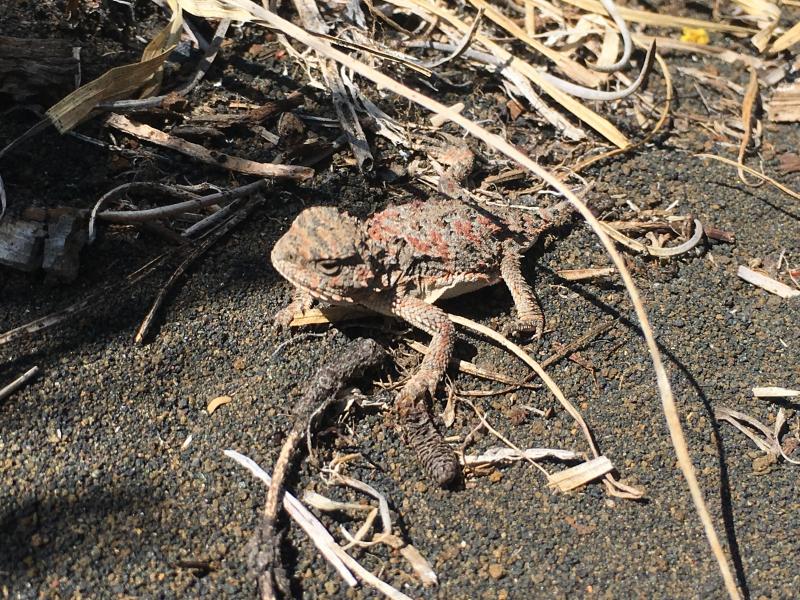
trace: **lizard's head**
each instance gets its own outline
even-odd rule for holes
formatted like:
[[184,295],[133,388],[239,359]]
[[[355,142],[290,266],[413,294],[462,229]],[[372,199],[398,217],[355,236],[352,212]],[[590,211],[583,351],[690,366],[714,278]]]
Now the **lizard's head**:
[[374,287],[377,277],[371,265],[374,261],[369,250],[367,236],[362,224],[356,218],[330,207],[311,207],[299,214],[287,232],[281,237],[272,250],[271,261],[278,272],[295,286],[309,293],[314,297],[327,302],[344,303],[354,302],[359,292]]

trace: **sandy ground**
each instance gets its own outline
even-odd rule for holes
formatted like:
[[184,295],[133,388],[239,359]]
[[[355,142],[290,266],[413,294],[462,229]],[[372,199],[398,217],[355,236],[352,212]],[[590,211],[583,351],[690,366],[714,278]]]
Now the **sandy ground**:
[[[290,290],[267,261],[270,248],[304,204],[336,204],[364,215],[387,201],[386,184],[370,183],[341,162],[321,172],[309,186],[270,189],[265,207],[200,259],[168,304],[148,345],[133,345],[133,333],[169,271],[113,296],[59,328],[0,348],[0,383],[37,364],[43,372],[36,381],[0,404],[0,593],[11,598],[251,598],[256,588],[247,574],[245,549],[264,499],[264,488],[221,453],[231,447],[270,469],[288,427],[291,406],[319,365],[336,357],[350,337],[369,335],[400,351],[402,325],[379,319],[363,320],[276,348],[292,336],[273,330],[270,316],[288,301]],[[363,563],[414,598],[722,598],[724,589],[670,446],[649,362],[624,290],[616,282],[571,284],[555,277],[555,269],[604,266],[609,262],[588,227],[577,223],[531,253],[529,263],[548,322],[548,333],[531,354],[543,359],[606,318],[616,325],[580,352],[595,374],[565,359],[548,370],[582,411],[602,449],[626,482],[646,489],[646,501],[612,500],[598,483],[571,494],[552,493],[539,471],[524,463],[507,466],[456,491],[441,491],[427,482],[397,436],[391,411],[360,411],[322,445],[322,456],[360,451],[348,472],[387,495],[398,530],[430,560],[439,576],[439,587],[423,589],[398,553],[379,546],[358,554]],[[644,208],[677,206],[707,224],[736,233],[736,243],[704,245],[682,258],[661,262],[631,257],[631,265],[656,329],[706,500],[735,566],[739,581],[752,599],[797,597],[800,514],[796,465],[770,464],[746,437],[713,417],[714,408],[727,405],[772,425],[778,405],[751,397],[752,385],[800,386],[799,303],[777,299],[738,280],[735,269],[754,258],[774,261],[783,250],[796,266],[800,245],[797,202],[768,187],[744,188],[729,167],[702,162],[672,144],[669,135],[657,145],[588,173],[598,180],[587,201],[611,209],[629,199]],[[129,231],[108,232],[84,254],[82,275],[74,285],[50,285],[39,274],[27,275],[0,268],[0,330],[4,331],[73,302],[104,282],[115,281],[156,255],[164,243]],[[19,203],[29,194],[54,205],[69,197],[89,206],[119,170],[103,151],[51,132],[2,168],[8,190]],[[476,400],[494,426],[522,447],[586,448],[570,418],[544,389]],[[298,598],[375,598],[369,588],[347,589],[294,526],[284,550]],[[512,317],[509,293],[498,287],[445,303],[447,309],[499,328]],[[482,366],[522,378],[526,368],[502,351],[461,331],[456,353]],[[314,489],[336,499],[362,499],[349,491],[326,487],[307,460],[289,486],[294,490]],[[463,403],[446,435],[467,436],[478,420]],[[795,128],[768,130],[776,154],[797,149]],[[518,419],[521,404],[554,409],[553,417]],[[490,384],[452,373],[458,389],[487,389]],[[234,399],[209,417],[205,405],[220,394]],[[333,529],[360,525],[340,515],[323,521]],[[784,403],[792,430],[797,430],[796,404]],[[497,445],[491,437],[482,436],[471,451]],[[208,561],[209,569],[187,568],[181,561]],[[440,392],[432,408],[441,413],[446,397]],[[398,373],[389,363],[379,374],[385,379]],[[9,129],[17,133],[28,123],[23,117]],[[229,69],[210,76],[225,82]]]

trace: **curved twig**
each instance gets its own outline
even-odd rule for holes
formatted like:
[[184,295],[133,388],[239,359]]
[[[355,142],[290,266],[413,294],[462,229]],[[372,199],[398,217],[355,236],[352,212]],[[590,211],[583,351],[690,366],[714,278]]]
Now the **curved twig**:
[[586,65],[594,70],[602,72],[614,72],[625,68],[629,61],[632,53],[633,46],[630,32],[625,21],[612,0],[600,0],[606,11],[613,20],[618,29],[623,40],[623,53],[619,60],[613,64],[608,66],[603,66],[596,64],[590,64]]
[[738,176],[742,183],[750,187],[757,187],[764,184],[764,179],[754,183],[748,180],[745,176],[743,166],[747,147],[751,138],[752,128],[752,120],[755,104],[758,94],[758,76],[756,70],[751,67],[749,83],[745,93],[742,108],[742,122],[744,133],[738,152],[737,161],[741,165],[737,170]]
[[99,210],[105,204],[122,196],[129,191],[137,190],[152,191],[156,191],[178,196],[184,196],[189,200],[193,200],[199,198],[199,196],[176,186],[153,182],[130,182],[116,187],[104,194],[96,203],[91,211],[88,229],[88,244],[92,244],[96,236],[95,225]]
[[450,55],[444,57],[439,59],[427,62],[421,63],[424,67],[431,69],[439,67],[460,56],[465,52],[471,43],[474,36],[480,24],[483,17],[484,11],[482,7],[473,21],[469,31],[465,35]]
[[666,123],[669,117],[671,105],[674,95],[672,80],[668,66],[665,61],[657,51],[654,56],[658,63],[665,81],[666,93],[664,104],[659,119],[653,129],[648,132],[644,137],[632,144],[624,148],[616,148],[605,153],[584,159],[574,167],[572,169],[573,172],[578,173],[587,167],[597,162],[622,154],[629,153],[641,147],[650,142]]
[[604,101],[611,101],[625,98],[637,91],[649,73],[652,67],[656,48],[656,44],[654,39],[649,48],[642,69],[637,78],[625,89],[612,92],[597,90],[578,85],[544,72],[540,73],[543,79],[560,90],[575,97],[587,100]]
[[677,246],[666,248],[660,248],[646,245],[631,238],[623,234],[612,226],[604,222],[601,222],[605,232],[616,241],[633,250],[642,253],[663,258],[677,256],[685,253],[697,246],[703,237],[704,231],[702,224],[699,220],[694,219],[695,231],[691,238]]
[[162,219],[180,214],[189,210],[206,207],[212,204],[236,198],[258,191],[267,185],[268,180],[260,179],[255,182],[229,190],[166,206],[136,211],[105,211],[97,214],[97,218],[106,221],[119,224],[130,224]]

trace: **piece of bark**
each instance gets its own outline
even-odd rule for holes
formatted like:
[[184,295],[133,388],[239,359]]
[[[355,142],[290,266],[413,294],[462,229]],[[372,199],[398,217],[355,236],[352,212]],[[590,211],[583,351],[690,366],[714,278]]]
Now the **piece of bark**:
[[769,120],[775,122],[795,122],[800,121],[800,82],[795,82],[789,85],[780,87],[775,90],[770,101],[767,106],[767,112]]
[[23,102],[37,96],[54,101],[61,98],[65,92],[74,89],[79,71],[79,60],[73,49],[73,44],[66,40],[31,39],[0,36],[0,94],[8,94],[15,102]]
[[41,267],[43,240],[45,233],[41,224],[34,222],[6,218],[4,221],[0,222],[0,263],[18,270],[32,272]]
[[80,252],[88,238],[84,221],[68,214],[63,214],[59,218],[48,223],[48,236],[44,243],[44,251],[42,267],[52,277],[60,281],[69,283],[75,280],[78,276],[80,261]]
[[189,142],[144,124],[134,122],[121,114],[112,114],[106,120],[106,124],[126,133],[155,144],[175,150],[191,157],[198,161],[232,171],[268,178],[290,179],[296,181],[305,181],[313,177],[314,173],[313,169],[299,166],[258,162],[207,149],[203,146]]

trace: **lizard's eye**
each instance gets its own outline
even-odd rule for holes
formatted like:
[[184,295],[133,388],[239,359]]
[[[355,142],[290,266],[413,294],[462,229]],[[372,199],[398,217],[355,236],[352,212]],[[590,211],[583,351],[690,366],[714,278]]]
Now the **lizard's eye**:
[[327,259],[329,260],[321,260],[317,262],[317,266],[322,273],[328,276],[336,276],[341,272],[342,266],[338,261]]

